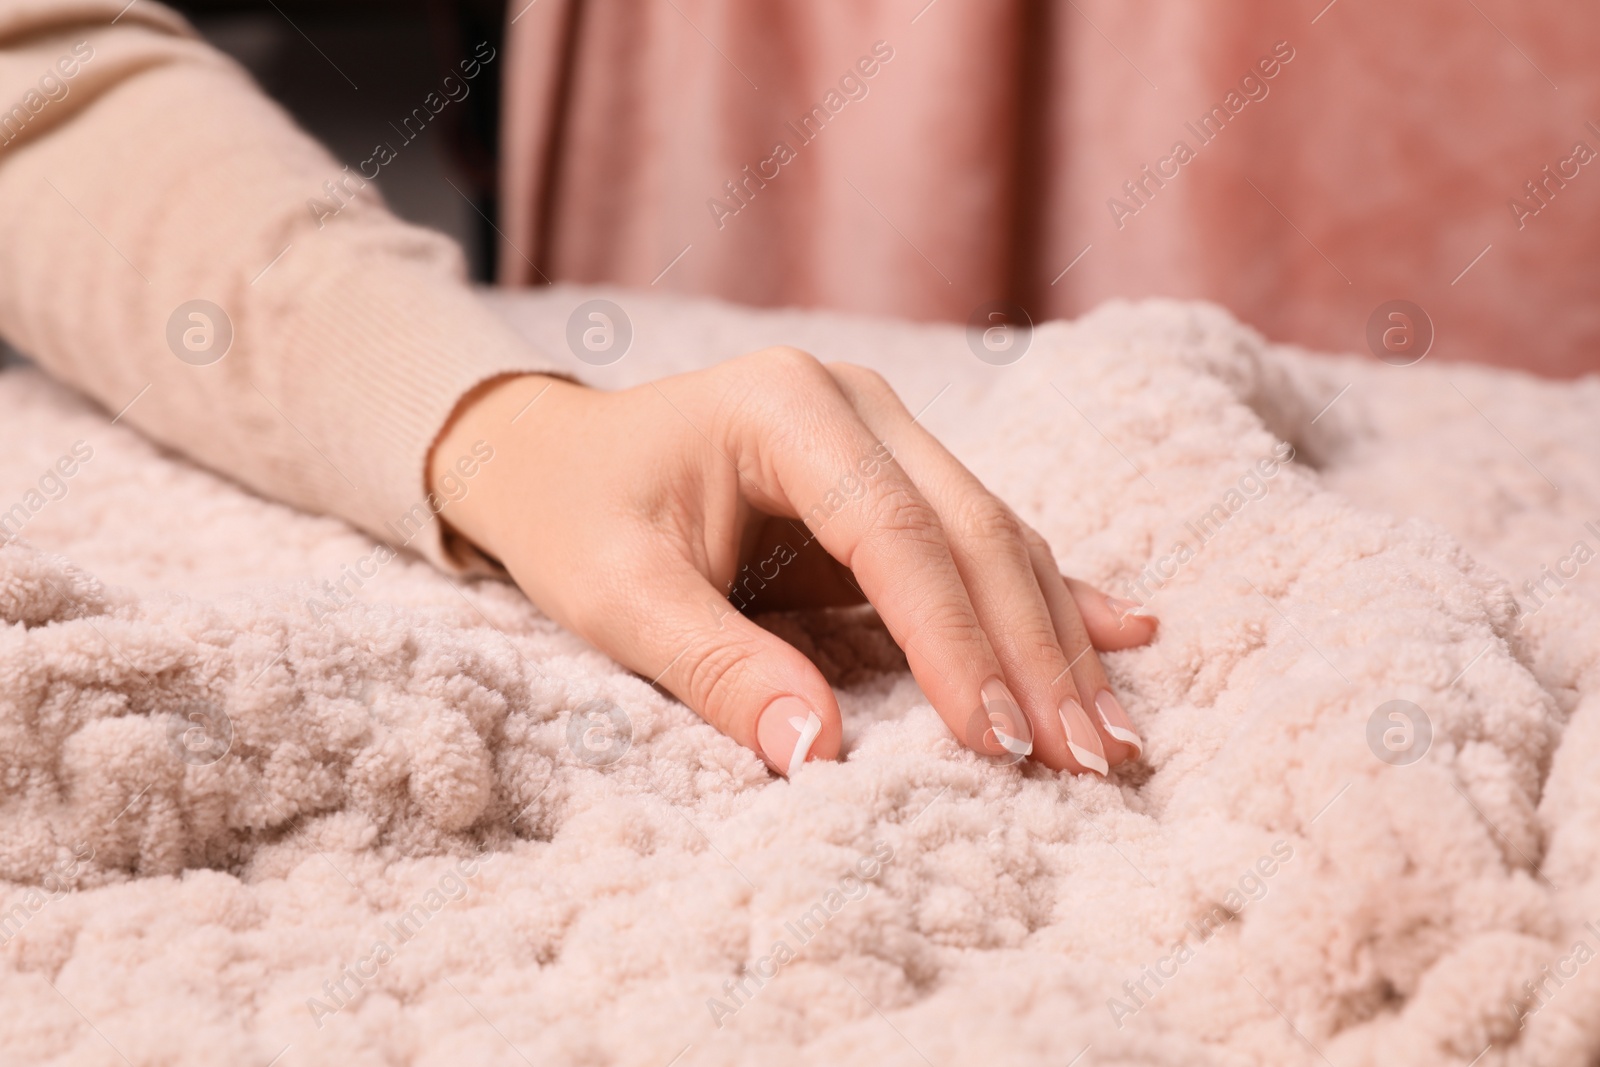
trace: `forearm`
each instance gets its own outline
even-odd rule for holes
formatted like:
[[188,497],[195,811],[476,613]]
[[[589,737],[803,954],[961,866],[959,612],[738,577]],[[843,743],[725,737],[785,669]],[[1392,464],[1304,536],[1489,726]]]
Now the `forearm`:
[[[61,8],[0,0],[0,107],[23,94],[64,55],[93,50],[69,81],[0,148],[0,334],[56,374],[100,401],[152,436],[274,498],[342,516],[392,541],[395,520],[428,498],[424,476],[429,447],[462,395],[489,378],[543,363],[469,291],[457,250],[444,239],[394,220],[364,179],[339,165],[264,97],[232,63],[184,34],[181,22],[143,2],[112,24],[122,4],[78,4],[64,23]],[[174,311],[195,298],[214,302],[225,317],[208,340],[203,329],[183,339],[192,322]],[[437,522],[404,539],[439,560]],[[225,355],[215,359],[226,324],[233,334]]]

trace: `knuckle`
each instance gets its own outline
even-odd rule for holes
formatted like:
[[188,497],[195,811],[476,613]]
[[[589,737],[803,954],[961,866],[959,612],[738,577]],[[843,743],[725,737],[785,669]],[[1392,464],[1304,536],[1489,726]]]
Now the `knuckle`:
[[818,359],[805,351],[788,346],[776,346],[754,352],[725,364],[733,384],[730,410],[755,410],[765,413],[767,426],[810,425],[824,409],[818,402],[820,397],[839,394],[837,384]]
[[790,346],[776,346],[751,352],[709,367],[705,372],[716,380],[718,391],[713,421],[721,434],[763,440],[813,425],[819,411],[818,398],[824,389],[838,393],[835,383],[814,355]]
[[976,541],[997,546],[1017,546],[1023,544],[1025,527],[1012,511],[997,499],[986,493],[979,493],[963,504],[960,510],[960,528],[964,535]]
[[844,362],[833,362],[826,365],[826,369],[836,378],[854,388],[873,396],[884,397],[893,397],[897,396],[892,386],[879,372],[861,365]]
[[860,411],[882,415],[897,414],[909,418],[909,413],[895,389],[879,372],[859,365],[846,363],[830,363],[825,368]]
[[908,486],[893,486],[886,489],[876,498],[872,525],[875,530],[896,539],[910,537],[936,544],[943,541],[943,531],[939,517],[930,504]]
[[1032,527],[1026,523],[1019,523],[1023,540],[1030,552],[1036,554],[1043,560],[1054,562],[1053,551],[1047,541]]
[[1061,640],[1047,618],[1038,625],[1031,625],[1020,632],[1013,639],[1024,662],[1044,665],[1051,678],[1066,673],[1070,658],[1061,647]]
[[1009,642],[1013,647],[1022,663],[1043,664],[1054,675],[1068,665],[1053,625],[1047,620],[1032,620],[1009,635]]
[[826,376],[826,372],[819,360],[808,352],[791,346],[781,345],[759,350],[748,357],[753,369],[762,374],[777,374],[803,380],[815,380]]
[[682,657],[683,696],[713,725],[726,732],[737,703],[737,693],[752,664],[759,657],[759,649],[753,641],[721,635],[709,636],[697,647],[692,647]]
[[924,648],[971,649],[984,644],[985,634],[978,620],[971,612],[962,610],[955,606],[946,604],[929,613],[914,626],[908,637],[908,643]]
[[1014,634],[1003,643],[1009,646],[1009,655],[1002,655],[1001,660],[1008,670],[1015,670],[1036,678],[1045,685],[1046,691],[1054,693],[1057,699],[1070,695],[1076,695],[1076,678],[1087,657],[1074,661],[1075,652],[1064,651],[1054,634],[1031,630],[1026,633]]

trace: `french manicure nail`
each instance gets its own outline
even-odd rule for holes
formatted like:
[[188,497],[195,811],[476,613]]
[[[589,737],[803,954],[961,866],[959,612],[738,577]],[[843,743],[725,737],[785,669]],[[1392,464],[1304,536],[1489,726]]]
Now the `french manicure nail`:
[[762,712],[757,722],[757,739],[762,752],[773,766],[781,770],[786,777],[791,775],[806,761],[822,727],[822,720],[804,701],[792,696],[782,696],[771,702]]
[[1095,706],[1102,724],[1109,735],[1118,741],[1134,749],[1135,758],[1142,754],[1143,743],[1139,734],[1134,730],[1130,719],[1123,708],[1109,690],[1102,690],[1096,697]]
[[1019,758],[1031,754],[1033,747],[1031,737],[1017,736],[1028,731],[1028,725],[1016,701],[1000,678],[991,678],[980,689],[981,700],[997,741],[1006,752]]
[[1108,605],[1120,621],[1124,617],[1130,616],[1140,618],[1156,619],[1155,613],[1139,602],[1107,595],[1106,600]]
[[1082,766],[1103,776],[1109,773],[1109,765],[1104,755],[1102,746],[1092,724],[1079,701],[1074,697],[1069,696],[1060,704],[1059,715],[1068,738],[1068,747],[1074,759]]

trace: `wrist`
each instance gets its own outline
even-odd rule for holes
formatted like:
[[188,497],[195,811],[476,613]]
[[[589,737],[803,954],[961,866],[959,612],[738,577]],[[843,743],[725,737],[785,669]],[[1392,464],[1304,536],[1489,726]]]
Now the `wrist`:
[[586,390],[570,381],[542,374],[526,374],[499,378],[481,385],[464,396],[437,438],[427,460],[427,490],[444,502],[438,513],[447,531],[463,537],[487,555],[502,558],[502,530],[507,526],[504,503],[517,500],[523,495],[505,488],[525,480],[526,457],[545,451],[533,439],[554,413]]

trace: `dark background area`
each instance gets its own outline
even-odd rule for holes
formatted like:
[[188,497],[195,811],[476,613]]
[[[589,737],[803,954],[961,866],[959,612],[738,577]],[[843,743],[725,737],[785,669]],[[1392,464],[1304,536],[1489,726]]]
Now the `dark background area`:
[[[505,3],[495,0],[179,0],[172,2],[212,44],[244,64],[260,85],[341,161],[353,167],[370,157],[380,141],[397,146],[397,158],[383,167],[375,185],[398,216],[449,234],[464,247],[475,278],[488,281],[491,274],[492,232],[500,81],[503,74]],[[404,145],[395,128],[431,92],[439,92],[442,79],[486,40],[497,54],[469,84],[466,99],[448,104],[415,141]]]

